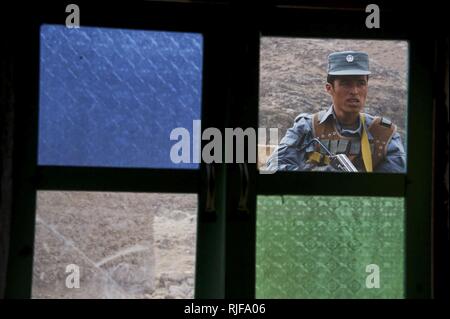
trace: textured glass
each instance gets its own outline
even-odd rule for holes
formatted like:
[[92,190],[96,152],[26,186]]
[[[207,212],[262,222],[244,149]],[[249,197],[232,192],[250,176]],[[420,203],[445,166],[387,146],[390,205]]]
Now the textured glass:
[[197,221],[197,196],[190,194],[156,194],[90,192],[66,191],[38,191],[37,197],[36,226],[34,252],[32,298],[194,298],[195,254]]
[[[193,120],[199,120],[201,113],[202,49],[202,35],[191,33],[163,32],[84,27],[73,29],[55,25],[42,25],[40,33],[41,47],[40,66],[39,165],[126,167],[161,168],[199,168],[197,163],[173,163],[170,158],[170,149],[177,141],[170,141],[170,132],[177,127],[185,128],[191,133],[190,145],[192,154]],[[196,138],[197,148],[201,141]]]
[[257,298],[404,298],[404,198],[299,196],[258,196],[257,205],[256,294]]

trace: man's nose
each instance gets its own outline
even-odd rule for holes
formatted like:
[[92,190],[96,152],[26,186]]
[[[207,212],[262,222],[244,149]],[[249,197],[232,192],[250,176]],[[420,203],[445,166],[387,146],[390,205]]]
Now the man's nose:
[[358,88],[356,84],[355,83],[351,85],[350,88],[350,93],[354,94],[358,94]]

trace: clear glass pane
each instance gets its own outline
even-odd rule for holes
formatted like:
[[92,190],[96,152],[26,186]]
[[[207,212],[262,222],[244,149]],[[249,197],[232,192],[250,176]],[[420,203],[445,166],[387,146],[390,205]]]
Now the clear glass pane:
[[[267,137],[259,141],[258,154],[258,165],[263,170],[308,171],[336,171],[334,161],[330,165],[325,157],[329,155],[325,148],[332,153],[346,155],[359,172],[369,171],[369,160],[363,160],[362,151],[367,152],[366,158],[372,158],[372,172],[405,173],[406,169],[407,118],[409,57],[409,46],[407,41],[386,40],[333,39],[295,38],[289,37],[262,37],[260,43],[259,127],[266,128]],[[347,73],[331,79],[333,85],[327,90],[328,74],[336,73]],[[269,138],[268,128],[278,128],[278,135]],[[313,116],[317,112],[319,122],[316,128],[313,124]],[[360,70],[372,72],[368,77],[364,75],[356,75]],[[367,132],[367,143],[363,144],[363,130]],[[318,138],[323,145],[312,141],[313,137]],[[329,58],[330,54],[341,52],[336,56]],[[364,124],[360,115],[365,113]],[[360,85],[361,78],[367,83]]]
[[258,196],[257,203],[256,294],[257,298],[404,298],[404,264],[405,260],[404,241],[404,198],[303,196]]
[[32,298],[194,298],[194,287],[197,217],[197,196],[189,194],[156,194],[56,191],[38,191],[37,196],[37,204],[32,293]]
[[[72,29],[56,25],[42,25],[40,33],[41,46],[40,65],[39,156],[38,163],[44,165],[125,167],[197,169],[199,164],[193,160],[175,164],[171,159],[170,150],[176,142],[170,139],[171,131],[178,127],[184,128],[193,136],[193,120],[200,120],[201,110],[203,38],[202,34],[84,27]],[[188,141],[191,150],[200,145],[200,139],[193,140]]]

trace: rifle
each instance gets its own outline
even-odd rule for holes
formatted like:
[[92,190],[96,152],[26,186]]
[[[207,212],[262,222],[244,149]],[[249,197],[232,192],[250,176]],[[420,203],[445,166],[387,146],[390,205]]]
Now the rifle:
[[305,147],[309,146],[312,142],[316,142],[325,150],[329,157],[330,161],[330,165],[336,169],[346,172],[358,172],[357,168],[355,167],[348,157],[344,154],[334,154],[328,150],[328,148],[324,146],[320,140],[316,138],[313,138]]

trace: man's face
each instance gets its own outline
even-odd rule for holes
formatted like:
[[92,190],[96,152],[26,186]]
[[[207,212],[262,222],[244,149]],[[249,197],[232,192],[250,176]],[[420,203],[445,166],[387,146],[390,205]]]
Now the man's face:
[[335,80],[333,86],[329,83],[326,84],[326,90],[332,97],[333,103],[338,112],[339,111],[345,113],[358,113],[364,108],[368,90],[367,75],[349,75],[345,76],[338,76]]

